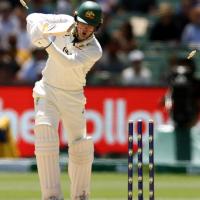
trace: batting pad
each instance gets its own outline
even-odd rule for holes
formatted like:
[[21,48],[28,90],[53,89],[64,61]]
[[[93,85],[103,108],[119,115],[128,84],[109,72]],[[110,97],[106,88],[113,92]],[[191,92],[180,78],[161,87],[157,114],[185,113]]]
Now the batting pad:
[[60,176],[59,155],[59,139],[58,134],[54,129],[54,128],[48,125],[37,125],[35,128],[35,152],[37,164],[38,171],[40,182],[42,194],[42,200],[48,200],[50,196],[51,197],[55,197],[58,199],[62,199],[62,195],[60,181]]
[[71,200],[77,200],[81,199],[86,200],[89,198],[90,187],[91,177],[91,172],[92,164],[94,157],[94,147],[93,143],[92,138],[88,137],[86,137],[72,143],[69,148],[69,160],[68,171],[71,185],[70,186],[71,196]]

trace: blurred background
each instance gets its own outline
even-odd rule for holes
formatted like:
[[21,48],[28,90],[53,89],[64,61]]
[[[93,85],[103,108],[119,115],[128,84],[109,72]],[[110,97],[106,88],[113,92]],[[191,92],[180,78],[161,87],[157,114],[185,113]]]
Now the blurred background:
[[[93,194],[92,199],[100,200],[113,199],[126,199],[127,151],[127,125],[129,120],[137,121],[139,119],[143,119],[144,139],[144,164],[148,165],[148,121],[153,118],[155,125],[155,167],[157,180],[156,187],[157,199],[163,200],[186,199],[195,200],[200,199],[200,123],[199,119],[200,101],[200,1],[194,0],[96,0],[102,7],[104,14],[104,22],[96,35],[103,49],[103,55],[88,74],[85,94],[88,98],[86,115],[88,130],[88,134],[93,136],[95,145],[94,178]],[[31,43],[26,30],[26,16],[33,12],[64,14],[72,15],[82,0],[26,0],[29,9],[27,10],[16,0],[0,0],[0,158],[0,199],[5,200],[10,199],[39,199],[39,187],[36,172],[36,165],[34,157],[34,115],[32,95],[32,89],[35,82],[41,78],[41,72],[45,65],[47,54],[44,50],[35,48]],[[60,162],[62,171],[67,170],[67,134],[60,123],[59,129],[61,158]],[[192,50],[197,50],[196,55],[190,59],[186,58]],[[137,153],[137,138],[135,134],[134,139],[134,152]],[[65,191],[68,196],[68,188],[64,184]],[[63,183],[67,180],[64,174]],[[14,186],[19,181],[19,187]],[[123,184],[116,184],[117,180]]]

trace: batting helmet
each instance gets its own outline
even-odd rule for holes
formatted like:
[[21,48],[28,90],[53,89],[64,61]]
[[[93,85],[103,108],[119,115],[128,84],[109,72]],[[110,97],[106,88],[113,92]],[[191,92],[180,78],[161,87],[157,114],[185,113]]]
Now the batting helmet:
[[83,23],[97,27],[102,23],[102,11],[100,5],[98,3],[91,1],[86,1],[84,2],[83,2],[75,13],[75,20]]

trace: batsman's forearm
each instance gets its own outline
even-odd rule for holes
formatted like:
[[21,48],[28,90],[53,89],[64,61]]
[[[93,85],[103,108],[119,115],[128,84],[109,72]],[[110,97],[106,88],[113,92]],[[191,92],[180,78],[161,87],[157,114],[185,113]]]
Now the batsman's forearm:
[[70,15],[58,14],[49,14],[37,13],[33,13],[29,15],[28,16],[27,18],[36,22],[41,21],[49,23],[65,23],[73,20],[73,17],[69,16]]
[[51,14],[33,13],[29,15],[28,15],[26,19],[27,21],[27,29],[29,33],[31,28],[31,27],[35,25],[36,25],[40,28],[44,35],[45,36],[53,35],[56,36],[61,36],[66,35],[67,32],[70,32],[74,25],[74,21],[72,16],[60,14],[59,15]]

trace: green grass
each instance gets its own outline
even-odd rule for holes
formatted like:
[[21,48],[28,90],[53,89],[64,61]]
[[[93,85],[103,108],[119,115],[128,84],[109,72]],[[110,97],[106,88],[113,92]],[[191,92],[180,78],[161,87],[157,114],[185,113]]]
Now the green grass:
[[[200,176],[166,174],[164,175],[160,174],[156,174],[155,183],[155,200],[200,200]],[[36,173],[0,173],[0,200],[40,200],[40,190],[38,181],[38,177]],[[92,182],[92,191],[91,200],[127,200],[127,173],[93,173]],[[68,174],[62,173],[62,187],[64,192],[65,198],[69,200],[69,183],[67,175]],[[145,200],[148,199],[148,182],[147,177],[144,177],[145,182],[144,187]],[[137,187],[137,181],[134,177],[134,187]],[[134,196],[135,198],[137,194],[135,192]]]

